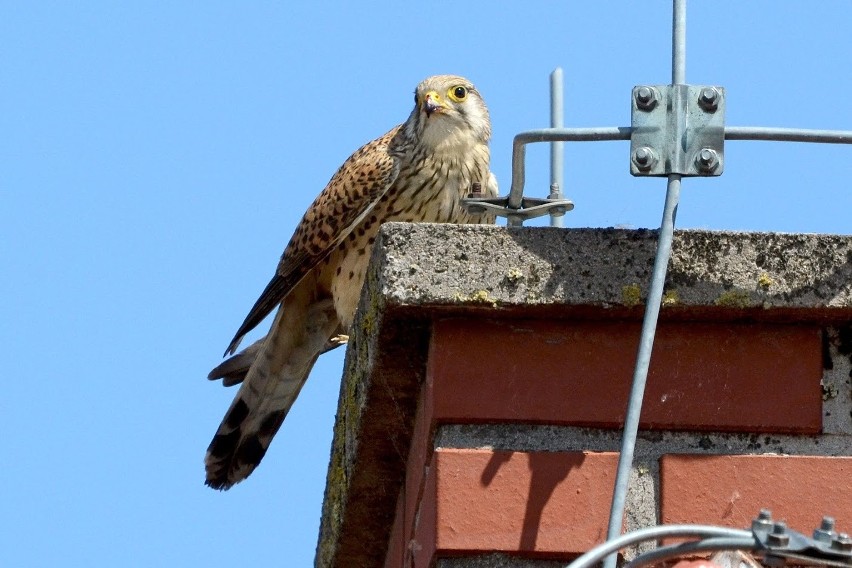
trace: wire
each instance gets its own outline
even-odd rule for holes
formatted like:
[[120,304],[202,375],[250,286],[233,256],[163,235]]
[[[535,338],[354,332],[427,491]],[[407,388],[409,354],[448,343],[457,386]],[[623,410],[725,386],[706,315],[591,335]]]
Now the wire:
[[751,531],[705,525],[662,525],[637,530],[601,544],[584,554],[568,565],[568,568],[588,568],[608,556],[615,559],[614,553],[627,546],[650,540],[658,540],[662,538],[683,537],[698,537],[713,538],[711,537],[753,539]]

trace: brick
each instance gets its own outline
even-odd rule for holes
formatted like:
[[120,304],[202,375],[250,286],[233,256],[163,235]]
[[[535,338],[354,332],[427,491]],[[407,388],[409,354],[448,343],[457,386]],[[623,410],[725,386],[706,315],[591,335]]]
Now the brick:
[[[404,511],[403,521],[397,519],[397,523],[402,522],[404,532],[406,540],[413,539],[418,522],[432,522],[427,520],[418,519],[418,509],[424,496],[426,476],[429,470],[428,466],[432,458],[432,415],[432,398],[430,385],[425,385],[420,391],[410,450],[406,462],[405,483],[403,487]],[[410,559],[417,552],[408,550],[404,566],[412,566]]]
[[785,520],[791,528],[809,535],[825,515],[835,516],[839,531],[852,532],[852,457],[743,455],[666,455],[661,458],[660,477],[661,488],[660,507],[662,523],[690,523],[715,524],[743,528],[748,527],[761,508],[769,508],[776,519]]
[[[530,422],[616,428],[623,422],[641,328],[637,322],[609,321],[479,321],[448,319],[435,322],[427,378],[434,383],[434,413],[437,422]],[[773,324],[661,322],[656,335],[641,422],[642,428],[791,433],[818,433],[821,427],[822,346],[820,329],[813,326]]]
[[417,565],[427,567],[436,555],[453,556],[497,551],[543,558],[571,559],[605,539],[618,455],[613,453],[573,452],[518,452],[475,449],[435,449],[419,513],[420,523],[416,532],[418,546],[422,548]]
[[400,568],[405,565],[403,564],[407,543],[407,535],[404,534],[404,492],[400,492],[399,498],[397,500],[396,510],[389,540],[384,564],[384,568]]
[[721,568],[720,565],[715,563],[708,560],[682,560],[674,564],[672,568]]
[[435,559],[437,538],[437,508],[436,504],[437,486],[434,479],[436,474],[434,467],[430,467],[424,478],[426,481],[421,500],[418,504],[418,510],[416,514],[415,528],[409,555],[415,561],[405,564],[418,568],[432,568]]

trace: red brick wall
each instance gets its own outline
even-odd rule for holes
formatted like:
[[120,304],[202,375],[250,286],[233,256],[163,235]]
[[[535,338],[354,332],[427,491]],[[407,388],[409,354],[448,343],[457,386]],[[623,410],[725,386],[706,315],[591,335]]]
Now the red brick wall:
[[[499,551],[536,558],[570,559],[605,539],[618,451],[591,451],[579,442],[569,447],[517,447],[498,449],[486,439],[475,447],[434,447],[436,430],[446,424],[489,424],[497,435],[501,428],[515,424],[552,425],[610,431],[610,439],[616,439],[625,411],[639,336],[639,323],[615,321],[493,321],[451,319],[434,322],[426,382],[422,389],[407,470],[385,566],[429,567],[437,558]],[[670,433],[680,441],[676,453],[650,443],[652,483],[647,496],[657,523],[693,522],[745,527],[761,507],[772,507],[775,518],[786,518],[791,527],[808,533],[826,513],[836,516],[840,528],[852,529],[852,435],[823,432],[824,331],[815,324],[661,322],[657,334],[641,421],[645,431]],[[798,450],[805,448],[814,455],[768,455],[779,445]],[[734,452],[725,448],[726,435],[735,437]]]

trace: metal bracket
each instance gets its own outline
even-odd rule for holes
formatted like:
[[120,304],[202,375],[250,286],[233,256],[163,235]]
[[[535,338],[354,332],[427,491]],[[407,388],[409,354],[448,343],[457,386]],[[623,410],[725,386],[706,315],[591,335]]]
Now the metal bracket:
[[758,546],[757,551],[762,553],[767,564],[782,565],[787,559],[796,564],[818,564],[841,568],[849,568],[852,564],[852,538],[843,533],[838,533],[834,530],[835,520],[830,517],[824,517],[821,526],[814,531],[811,538],[788,528],[785,523],[772,520],[770,511],[764,509],[752,523],[751,529]]
[[684,176],[720,176],[724,170],[725,91],[723,87],[677,84],[657,86],[637,86],[633,88],[631,110],[631,138],[630,171],[633,176],[666,176],[670,174],[678,174]]
[[469,213],[474,214],[490,213],[499,216],[507,217],[510,226],[518,226],[525,220],[549,214],[562,214],[573,209],[574,205],[571,200],[563,199],[535,198],[523,197],[520,208],[515,209],[509,206],[509,197],[486,198],[469,197],[462,199],[462,203]]

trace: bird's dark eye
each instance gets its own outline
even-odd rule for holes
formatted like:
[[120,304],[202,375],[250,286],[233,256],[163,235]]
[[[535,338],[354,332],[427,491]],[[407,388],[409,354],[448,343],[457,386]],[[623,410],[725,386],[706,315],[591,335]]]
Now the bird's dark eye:
[[456,86],[451,88],[448,92],[448,97],[457,102],[461,102],[467,97],[468,91],[466,87],[462,86]]

